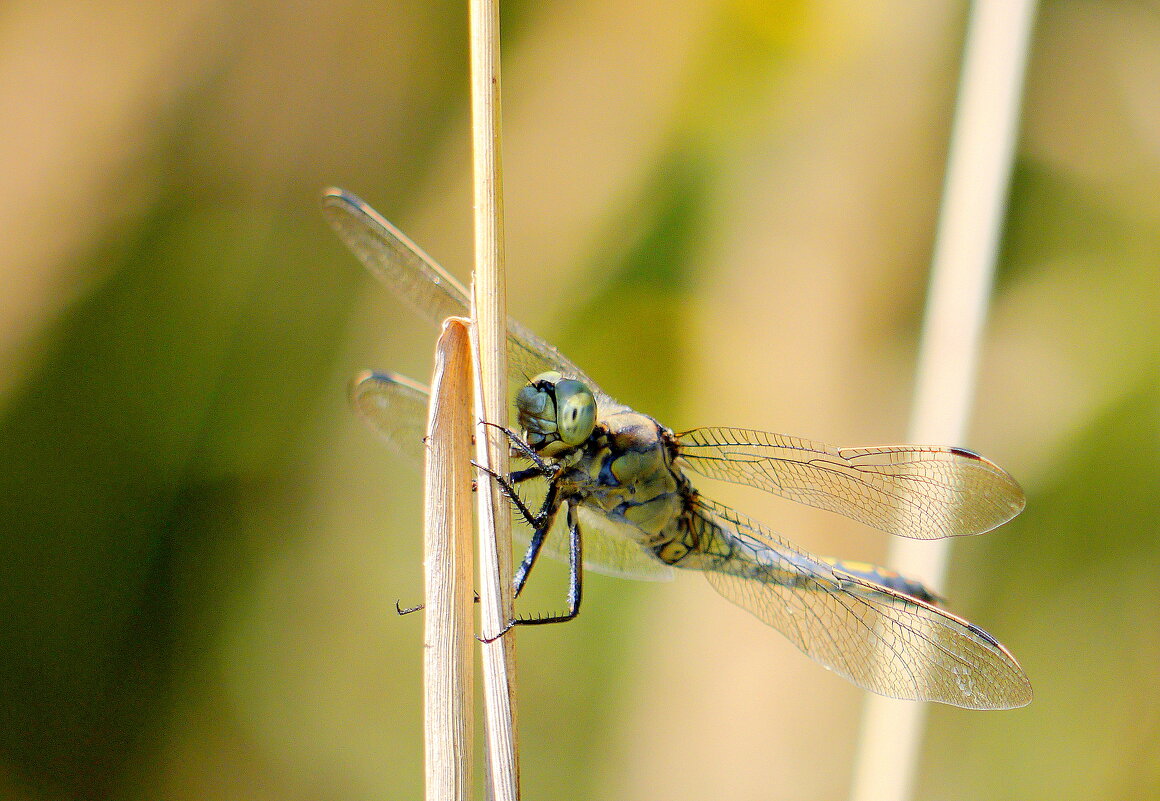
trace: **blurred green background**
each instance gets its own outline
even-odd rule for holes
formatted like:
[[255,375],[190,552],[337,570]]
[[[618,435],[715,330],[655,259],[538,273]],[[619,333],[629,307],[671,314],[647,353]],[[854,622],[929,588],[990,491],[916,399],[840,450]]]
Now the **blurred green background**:
[[[358,193],[462,278],[471,250],[465,2],[273,2],[8,0],[0,9],[0,514],[0,797],[16,799],[412,799],[422,794],[421,623],[392,609],[421,595],[420,479],[355,420],[345,400],[346,381],[361,367],[390,367],[426,380],[433,337],[366,276],[317,212],[319,189],[333,183]],[[966,10],[963,2],[525,1],[504,4],[503,81],[510,310],[557,343],[614,395],[678,428],[729,423],[856,445],[903,438]],[[1156,624],[1160,430],[1160,4],[1124,1],[1043,3],[1036,27],[1012,198],[969,442],[1025,483],[1028,511],[1000,532],[956,544],[947,593],[955,609],[999,636],[1021,660],[1037,691],[1030,708],[995,714],[934,707],[917,790],[922,799],[1160,798],[1160,625]],[[861,694],[689,575],[662,585],[591,576],[578,622],[517,635],[525,797],[597,799],[842,799],[848,791]],[[813,551],[881,560],[884,538],[831,516],[725,486],[708,488]],[[530,608],[551,609],[563,602],[564,570],[538,568]]]

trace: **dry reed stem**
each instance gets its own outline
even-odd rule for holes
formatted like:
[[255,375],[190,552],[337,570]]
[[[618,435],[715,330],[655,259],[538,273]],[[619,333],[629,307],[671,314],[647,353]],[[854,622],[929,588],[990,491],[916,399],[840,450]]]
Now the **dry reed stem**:
[[454,317],[446,320],[437,346],[428,419],[425,476],[425,623],[424,680],[426,801],[468,801],[472,787],[473,685],[473,575],[471,471],[471,361],[469,320]]
[[[476,429],[477,460],[499,474],[508,474],[508,446],[501,432],[481,421],[507,425],[506,302],[500,134],[499,24],[498,0],[469,0],[474,189],[475,270],[473,284],[474,352],[477,362],[475,414],[480,422]],[[482,646],[487,781],[489,797],[495,801],[516,801],[519,797],[519,773],[514,704],[514,631]],[[487,637],[503,630],[512,616],[511,517],[494,481],[479,481],[478,503],[480,527],[479,552],[482,631]]]

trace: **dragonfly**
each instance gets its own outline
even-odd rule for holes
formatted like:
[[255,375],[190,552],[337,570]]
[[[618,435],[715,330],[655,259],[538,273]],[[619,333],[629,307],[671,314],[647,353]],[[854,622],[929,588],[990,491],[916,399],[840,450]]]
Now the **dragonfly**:
[[[718,593],[784,634],[802,652],[865,690],[895,698],[939,702],[964,708],[1003,709],[1025,706],[1033,698],[1030,682],[1014,656],[988,632],[943,608],[943,599],[922,584],[883,567],[811,554],[754,520],[699,493],[688,474],[742,484],[844,516],[881,531],[917,540],[987,533],[1016,516],[1026,504],[1019,484],[996,464],[965,448],[912,446],[838,447],[793,436],[740,428],[708,427],[677,433],[616,400],[556,348],[514,320],[508,320],[508,358],[516,429],[506,428],[513,454],[528,465],[505,476],[493,475],[527,525],[528,547],[515,573],[515,594],[520,592],[540,554],[549,554],[569,563],[568,611],[560,615],[514,619],[512,625],[570,620],[579,613],[583,570],[642,580],[669,579],[678,570],[699,570]],[[406,306],[432,323],[469,313],[465,287],[357,196],[332,188],[323,197],[323,214],[348,247]],[[396,449],[418,462],[423,458],[428,390],[424,385],[392,372],[367,372],[353,382],[351,396],[356,411]],[[521,499],[520,486],[537,481],[544,485],[543,500],[532,508]]]

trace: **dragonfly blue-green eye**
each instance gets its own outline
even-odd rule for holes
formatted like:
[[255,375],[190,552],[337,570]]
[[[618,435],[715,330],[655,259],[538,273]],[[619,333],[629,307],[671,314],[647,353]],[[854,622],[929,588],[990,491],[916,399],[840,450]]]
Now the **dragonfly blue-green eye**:
[[537,381],[532,381],[521,389],[515,399],[515,404],[519,428],[524,432],[526,441],[534,450],[539,451],[551,442],[557,440],[557,412],[555,402],[551,393],[538,385]]
[[524,432],[526,443],[541,455],[555,457],[567,450],[583,444],[591,434],[596,420],[596,401],[591,391],[580,381],[564,378],[558,371],[549,371],[533,377],[515,396],[515,408],[518,428]]
[[554,384],[557,429],[561,440],[569,446],[576,446],[585,442],[593,432],[596,415],[596,403],[593,394],[582,382],[572,379],[561,379]]
[[[529,546],[515,576],[517,596],[541,552],[568,560],[571,577],[567,614],[513,623],[557,622],[578,615],[583,569],[638,579],[664,579],[678,570],[701,571],[718,592],[782,633],[807,655],[866,690],[897,698],[935,701],[972,709],[1011,709],[1031,702],[1032,688],[1017,660],[991,634],[942,608],[937,593],[886,568],[812,555],[751,519],[702,495],[686,472],[752,486],[789,499],[840,514],[887,533],[923,540],[983,533],[1005,523],[1021,511],[1025,500],[1019,485],[993,462],[962,448],[905,445],[838,447],[797,437],[739,428],[701,428],[679,433],[611,398],[560,350],[509,319],[508,357],[515,409],[523,435],[507,432],[528,466],[498,480],[527,526]],[[464,287],[356,196],[332,189],[323,198],[325,216],[356,255],[401,301],[432,323],[469,312]],[[391,373],[374,373],[357,380],[352,392],[355,407],[369,424],[412,458],[421,458],[426,396],[421,385]],[[514,485],[535,481],[547,488],[536,510],[525,507]]]

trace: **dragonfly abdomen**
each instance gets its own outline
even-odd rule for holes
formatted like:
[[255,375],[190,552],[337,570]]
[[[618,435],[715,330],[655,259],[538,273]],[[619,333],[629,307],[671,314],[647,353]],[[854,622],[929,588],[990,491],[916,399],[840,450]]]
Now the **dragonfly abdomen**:
[[[817,592],[834,592],[850,589],[850,584],[857,583],[857,592],[873,594],[878,587],[886,594],[898,593],[936,606],[942,598],[917,581],[909,579],[894,571],[869,563],[814,556],[788,547],[774,548],[740,531],[719,525],[714,516],[701,513],[690,516],[682,527],[682,534],[656,553],[661,559],[676,566],[726,574],[770,585]],[[670,558],[679,554],[679,559]]]

